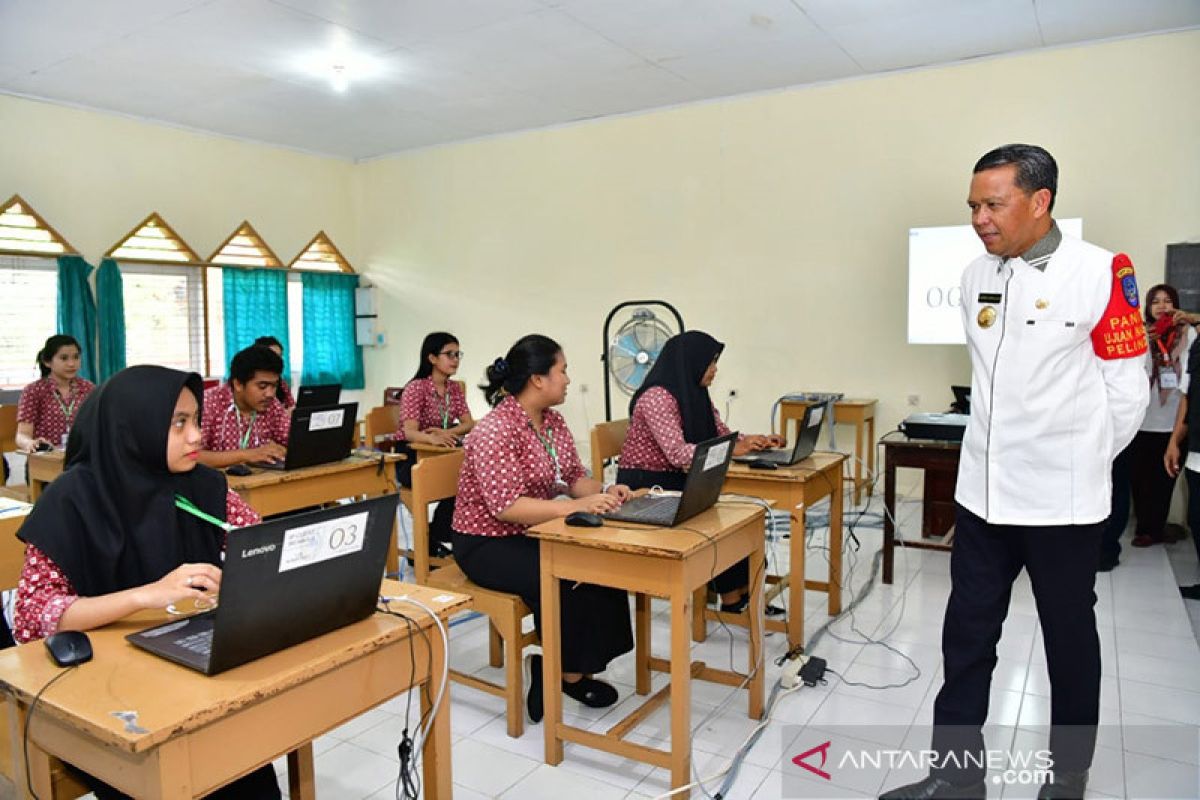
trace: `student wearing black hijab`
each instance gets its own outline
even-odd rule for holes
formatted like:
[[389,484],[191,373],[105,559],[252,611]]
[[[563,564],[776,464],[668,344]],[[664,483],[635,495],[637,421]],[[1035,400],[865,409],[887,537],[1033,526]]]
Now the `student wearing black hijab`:
[[[619,459],[618,482],[635,489],[656,486],[669,490],[682,490],[696,445],[729,432],[711,400],[709,390],[717,371],[717,361],[725,345],[702,331],[689,331],[668,339],[650,371],[630,402],[630,426]],[[714,578],[714,587],[721,596],[721,611],[739,612],[747,606],[749,581],[748,560],[744,560]],[[777,436],[743,435],[735,443],[734,454],[740,455],[784,444]],[[768,613],[779,613],[769,606]]]
[[[14,613],[14,632],[18,641],[31,641],[59,630],[88,630],[106,625],[134,612],[212,596],[219,589],[221,574],[219,566],[225,533],[220,521],[241,525],[257,522],[257,515],[227,489],[223,474],[198,464],[202,383],[199,376],[155,366],[136,366],[114,375],[84,402],[68,440],[65,472],[48,486],[17,535],[28,545]],[[268,765],[208,796],[220,800],[281,797],[272,767]],[[88,776],[83,777],[101,800],[125,796]]]

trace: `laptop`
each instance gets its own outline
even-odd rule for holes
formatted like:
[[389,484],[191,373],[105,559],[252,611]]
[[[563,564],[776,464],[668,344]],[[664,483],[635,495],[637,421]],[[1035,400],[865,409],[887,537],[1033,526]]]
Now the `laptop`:
[[815,451],[826,409],[826,404],[808,405],[799,424],[799,431],[793,447],[772,448],[734,457],[734,461],[741,463],[767,462],[780,466],[792,465],[810,456]]
[[257,462],[252,465],[262,469],[290,470],[339,461],[348,457],[351,451],[356,424],[357,401],[329,406],[300,408],[299,404],[293,411],[286,456],[282,463]]
[[970,386],[952,385],[951,388],[955,399],[952,405],[952,411],[962,414],[970,414],[971,390]]
[[718,501],[731,458],[736,432],[697,444],[691,466],[681,495],[644,495],[624,503],[619,509],[602,515],[605,519],[668,527],[675,526],[708,509]]
[[323,385],[301,385],[298,390],[296,400],[296,407],[301,408],[337,405],[340,401],[341,384],[325,384]]
[[217,609],[156,626],[125,636],[132,645],[210,676],[369,617],[376,607],[399,496],[392,493],[352,504],[284,517],[229,533]]

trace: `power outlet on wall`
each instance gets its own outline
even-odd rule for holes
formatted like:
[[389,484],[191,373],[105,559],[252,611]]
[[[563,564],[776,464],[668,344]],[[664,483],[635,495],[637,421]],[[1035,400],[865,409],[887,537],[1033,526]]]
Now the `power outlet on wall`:
[[909,394],[907,397],[907,403],[909,407],[917,408],[920,404],[920,396],[917,394]]

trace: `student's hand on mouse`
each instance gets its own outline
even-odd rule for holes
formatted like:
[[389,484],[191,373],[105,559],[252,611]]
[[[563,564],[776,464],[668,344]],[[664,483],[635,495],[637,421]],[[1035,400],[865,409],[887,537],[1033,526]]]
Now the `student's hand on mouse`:
[[286,456],[286,448],[275,442],[268,442],[248,451],[250,456],[249,461],[254,462],[274,462],[283,461]]
[[620,502],[622,504],[630,498],[632,494],[632,490],[627,485],[621,484],[614,484],[607,488],[606,493],[616,497]]
[[25,452],[30,453],[45,452],[53,449],[53,444],[46,439],[38,437],[32,440],[29,449]]
[[576,499],[570,502],[570,511],[582,511],[591,513],[600,514],[615,510],[620,506],[622,501],[615,495],[607,493],[600,493]]
[[191,563],[182,565],[154,583],[144,585],[139,592],[139,604],[146,609],[165,608],[174,603],[189,599],[212,598],[218,593],[221,580],[221,569],[211,564],[203,563]]

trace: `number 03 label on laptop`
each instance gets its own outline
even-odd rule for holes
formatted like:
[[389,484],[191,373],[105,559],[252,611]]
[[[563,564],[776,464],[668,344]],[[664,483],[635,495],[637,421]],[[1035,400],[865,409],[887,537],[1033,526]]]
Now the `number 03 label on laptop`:
[[363,547],[368,516],[367,511],[299,528],[290,529],[286,532],[281,553],[279,571],[283,572],[361,551]]

